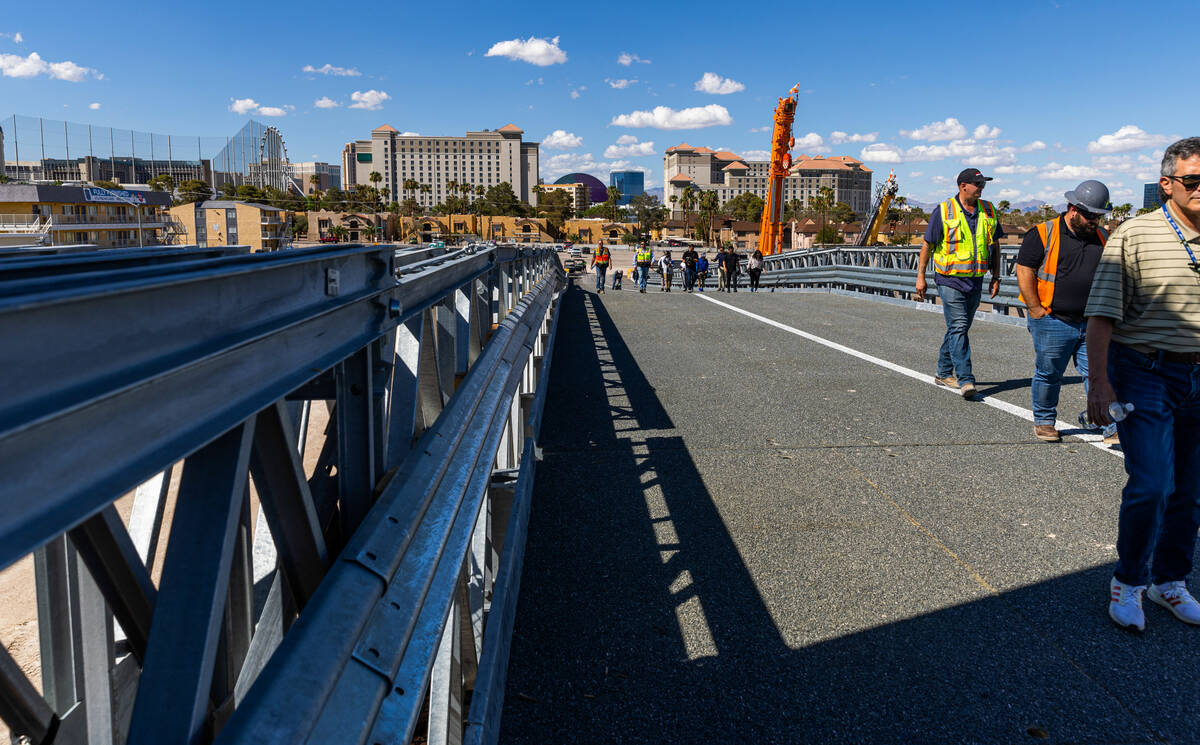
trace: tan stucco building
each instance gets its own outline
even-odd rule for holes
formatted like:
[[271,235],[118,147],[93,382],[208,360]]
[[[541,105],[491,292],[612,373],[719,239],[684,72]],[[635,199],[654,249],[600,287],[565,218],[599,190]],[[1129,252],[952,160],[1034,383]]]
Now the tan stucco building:
[[184,233],[184,242],[202,247],[213,246],[248,245],[252,252],[275,251],[287,246],[290,241],[289,223],[286,211],[278,208],[249,202],[222,200],[210,200],[205,202],[184,204],[171,208],[170,215],[182,226]]
[[44,243],[52,245],[91,244],[104,248],[183,243],[167,211],[171,198],[167,192],[115,190],[92,187],[17,184],[0,184],[0,239],[5,245]]

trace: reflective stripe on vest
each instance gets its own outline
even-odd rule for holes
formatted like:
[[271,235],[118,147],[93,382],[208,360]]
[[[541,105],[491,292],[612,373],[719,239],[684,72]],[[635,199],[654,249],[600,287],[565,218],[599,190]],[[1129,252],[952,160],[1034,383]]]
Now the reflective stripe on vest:
[[610,261],[610,253],[606,248],[605,250],[598,252],[594,259],[594,264],[600,264],[607,265]]
[[[1061,242],[1059,224],[1061,217],[1035,226],[1044,246],[1044,258],[1036,273],[1037,281],[1037,293],[1040,304],[1050,312],[1054,293],[1057,271],[1057,266]],[[1107,234],[1102,228],[1097,227],[1097,234],[1102,247],[1106,244]],[[1019,299],[1029,305],[1022,295]]]
[[992,203],[982,200],[977,201],[977,218],[975,234],[969,232],[966,218],[956,199],[952,198],[939,205],[943,226],[943,234],[934,251],[933,260],[935,271],[943,275],[971,277],[983,276],[989,269],[990,246],[994,242],[998,224]]
[[652,255],[650,252],[646,252],[638,251],[636,255],[636,262],[650,262]]

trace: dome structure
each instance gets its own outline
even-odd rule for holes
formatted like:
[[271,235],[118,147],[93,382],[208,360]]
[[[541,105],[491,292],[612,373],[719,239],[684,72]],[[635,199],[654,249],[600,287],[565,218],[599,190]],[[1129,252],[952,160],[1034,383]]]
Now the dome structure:
[[553,182],[559,185],[563,184],[582,183],[586,185],[588,189],[589,199],[593,204],[606,202],[607,198],[607,186],[597,178],[591,175],[584,173],[572,173],[564,176]]

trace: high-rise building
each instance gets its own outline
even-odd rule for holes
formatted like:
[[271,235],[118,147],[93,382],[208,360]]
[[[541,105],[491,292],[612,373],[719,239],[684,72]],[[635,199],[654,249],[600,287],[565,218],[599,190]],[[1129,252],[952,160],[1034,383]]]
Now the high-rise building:
[[622,195],[618,203],[622,205],[628,205],[633,197],[644,193],[644,173],[640,171],[612,171],[610,175],[609,186],[615,186]]
[[575,215],[579,216],[591,206],[588,186],[580,182],[563,184],[541,184],[540,187],[543,192],[556,191],[563,191],[568,195],[571,209]]
[[[705,147],[695,147],[683,143],[667,150],[664,157],[664,200],[669,206],[672,195],[676,197],[676,211],[684,189],[689,186],[702,191],[715,191],[722,204],[745,192],[753,193],[765,200],[768,196],[770,173],[770,161],[750,161],[728,151],[714,151]],[[845,202],[859,215],[864,215],[871,207],[872,171],[850,156],[817,156],[797,155],[783,184],[783,203],[797,199],[806,204],[825,187],[832,189],[835,202]]]
[[[522,142],[523,130],[512,124],[495,130],[469,131],[463,137],[425,136],[400,132],[386,124],[373,130],[369,140],[358,140],[345,145],[342,158],[343,188],[349,190],[360,184],[388,189],[398,202],[410,197],[428,209],[452,195],[447,185],[453,182],[487,189],[507,181],[519,199],[530,204],[537,204],[533,187],[537,182],[539,163],[538,142]],[[405,183],[412,181],[430,188],[424,190],[405,189]],[[379,181],[372,182],[371,173],[379,173]]]
[[[299,163],[289,163],[289,170],[292,181],[299,190],[308,195],[317,190],[324,191],[331,188],[342,188],[341,166],[320,162],[301,162]],[[317,183],[313,184],[313,176],[317,176]]]
[[1156,208],[1161,206],[1162,202],[1160,198],[1159,187],[1158,181],[1151,183],[1144,184],[1143,208]]

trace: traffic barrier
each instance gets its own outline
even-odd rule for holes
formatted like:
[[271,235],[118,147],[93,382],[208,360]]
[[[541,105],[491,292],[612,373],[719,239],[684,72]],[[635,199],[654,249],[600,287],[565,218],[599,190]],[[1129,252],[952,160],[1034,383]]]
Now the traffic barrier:
[[[472,737],[481,742],[495,739],[541,414],[564,274],[554,252],[502,246],[480,251],[345,245],[260,254],[159,251],[101,261],[94,254],[21,261],[7,277],[0,261],[0,353],[9,384],[0,405],[0,567],[34,553],[44,692],[37,693],[9,653],[0,653],[0,717],[28,741],[97,743],[410,741],[425,703],[429,742],[460,741],[465,731],[463,701],[472,689]],[[133,495],[128,519],[116,509],[119,498]],[[324,437],[316,424],[320,406],[329,412]]]

